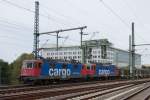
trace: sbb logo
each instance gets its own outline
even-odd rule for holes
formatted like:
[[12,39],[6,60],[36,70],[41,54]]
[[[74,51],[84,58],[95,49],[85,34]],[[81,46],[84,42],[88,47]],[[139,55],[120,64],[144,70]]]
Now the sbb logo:
[[49,71],[49,75],[52,76],[70,76],[71,74],[71,70],[69,69],[56,69],[50,68]]

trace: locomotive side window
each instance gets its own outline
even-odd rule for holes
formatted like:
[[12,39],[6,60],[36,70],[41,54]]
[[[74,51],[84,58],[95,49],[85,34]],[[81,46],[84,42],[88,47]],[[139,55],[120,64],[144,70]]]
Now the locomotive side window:
[[41,63],[37,62],[35,62],[34,64],[33,62],[33,67],[36,68],[41,68]]
[[32,62],[28,62],[26,65],[27,68],[33,68],[33,63]]
[[33,63],[33,68],[38,68],[38,63],[34,62],[36,63]]
[[89,70],[90,69],[90,65],[87,65],[87,69]]

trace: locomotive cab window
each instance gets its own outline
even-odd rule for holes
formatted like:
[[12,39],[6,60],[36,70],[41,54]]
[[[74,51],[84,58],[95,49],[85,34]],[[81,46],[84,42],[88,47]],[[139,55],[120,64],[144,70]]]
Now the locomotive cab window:
[[38,68],[38,63],[36,62],[33,63],[33,68]]
[[89,70],[90,69],[90,65],[87,65],[87,69]]
[[33,68],[33,62],[27,62],[26,65],[27,68]]

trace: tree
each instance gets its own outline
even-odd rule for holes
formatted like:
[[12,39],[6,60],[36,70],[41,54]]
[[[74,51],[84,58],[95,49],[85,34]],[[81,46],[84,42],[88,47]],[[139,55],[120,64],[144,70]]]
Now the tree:
[[6,62],[1,59],[0,60],[0,84],[9,84],[10,82],[10,68],[8,62]]
[[11,70],[11,82],[12,84],[16,84],[19,83],[19,80],[18,80],[20,76],[20,72],[23,60],[24,61],[25,60],[29,60],[34,58],[33,54],[29,54],[25,53],[21,55],[17,58],[17,59],[10,64]]

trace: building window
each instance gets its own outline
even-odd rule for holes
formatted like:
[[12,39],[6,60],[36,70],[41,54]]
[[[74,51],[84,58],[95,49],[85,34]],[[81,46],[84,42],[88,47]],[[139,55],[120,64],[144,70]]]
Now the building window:
[[49,55],[49,53],[46,54]]
[[78,56],[78,58],[81,58],[81,56]]
[[77,52],[73,52],[74,56],[76,53]]
[[62,55],[64,53],[60,52],[59,51],[59,55]]
[[78,51],[78,54],[81,54],[81,51]]
[[55,55],[59,54],[57,53],[56,51]]
[[70,56],[67,58],[72,59],[72,57]]
[[66,53],[68,52],[64,52],[64,55],[68,54]]
[[76,56],[73,56],[73,59],[76,59]]
[[73,54],[71,53],[73,52],[69,52],[69,55]]

